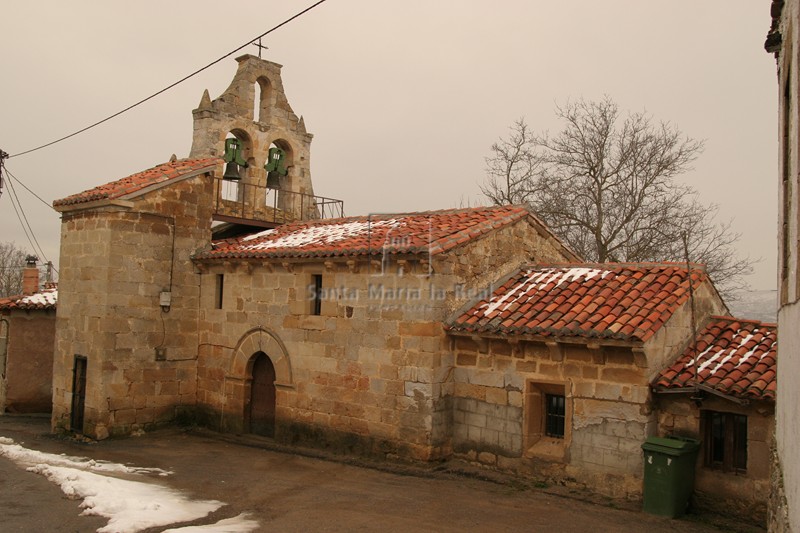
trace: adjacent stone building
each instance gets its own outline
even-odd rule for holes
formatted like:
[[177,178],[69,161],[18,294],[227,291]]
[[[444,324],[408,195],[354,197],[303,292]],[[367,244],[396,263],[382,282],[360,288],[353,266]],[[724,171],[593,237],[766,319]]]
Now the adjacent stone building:
[[661,372],[654,381],[655,405],[658,415],[658,435],[676,435],[701,440],[702,446],[697,465],[695,484],[697,498],[702,505],[726,513],[734,512],[765,524],[770,490],[771,449],[774,445],[775,401],[777,382],[777,325],[713,315],[676,362]]
[[572,480],[615,497],[640,497],[643,470],[641,444],[657,431],[657,415],[653,407],[649,386],[654,377],[683,350],[692,333],[692,322],[727,310],[702,268],[690,270],[678,264],[608,264],[532,265],[516,272],[487,298],[473,302],[446,324],[454,342],[454,451],[464,457],[561,481]]
[[58,298],[58,291],[54,283],[46,283],[40,288],[39,272],[35,257],[30,257],[23,273],[23,294],[0,299],[0,413],[49,413],[51,409],[56,306]]
[[[771,4],[772,24],[765,43],[766,50],[775,54],[777,64],[779,127],[778,137],[779,145],[779,230],[778,279],[779,299],[778,326],[781,333],[781,356],[779,360],[779,372],[783,377],[800,375],[800,334],[796,326],[800,321],[800,149],[800,113],[798,68],[800,61],[800,3],[796,0],[773,0]],[[800,390],[787,379],[777,389],[776,442],[772,502],[770,513],[770,529],[774,531],[800,531],[800,455],[796,449],[800,438],[800,420],[796,414],[800,403]]]

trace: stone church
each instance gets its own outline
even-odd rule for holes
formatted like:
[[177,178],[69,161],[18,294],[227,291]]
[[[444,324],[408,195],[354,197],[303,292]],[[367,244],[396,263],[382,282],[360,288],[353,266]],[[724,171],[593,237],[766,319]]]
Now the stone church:
[[[698,325],[729,313],[701,266],[669,264],[587,265],[524,206],[499,206],[384,215],[344,217],[343,201],[315,195],[310,174],[311,135],[291,108],[283,89],[280,65],[245,54],[229,88],[213,101],[206,92],[194,114],[194,134],[191,155],[54,202],[62,217],[60,290],[56,327],[52,421],[54,430],[72,430],[100,440],[183,418],[226,432],[258,434],[283,442],[329,448],[339,452],[430,461],[458,457],[495,467],[557,480],[568,480],[617,497],[640,497],[643,465],[640,446],[646,437],[667,431],[666,417],[659,418],[652,385],[657,381],[687,401],[697,381],[668,381],[662,374],[694,342],[692,316]],[[699,437],[701,414],[690,410],[678,429]],[[768,342],[758,354],[759,373],[774,366],[774,346]],[[769,408],[745,416],[760,417],[752,436],[772,421]],[[758,400],[769,403],[768,387],[774,373],[763,379]],[[702,394],[725,395],[710,384]]]

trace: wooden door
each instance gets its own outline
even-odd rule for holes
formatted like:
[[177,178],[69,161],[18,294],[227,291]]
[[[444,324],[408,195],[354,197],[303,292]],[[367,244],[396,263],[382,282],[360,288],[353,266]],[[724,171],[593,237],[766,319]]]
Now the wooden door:
[[80,356],[75,356],[73,372],[72,402],[71,409],[71,420],[70,422],[72,431],[83,434],[84,415],[86,388],[86,379],[87,361],[86,357]]
[[250,407],[250,432],[256,434],[270,437],[274,436],[276,394],[274,382],[276,378],[274,366],[268,356],[260,351],[255,357],[252,368],[252,373]]

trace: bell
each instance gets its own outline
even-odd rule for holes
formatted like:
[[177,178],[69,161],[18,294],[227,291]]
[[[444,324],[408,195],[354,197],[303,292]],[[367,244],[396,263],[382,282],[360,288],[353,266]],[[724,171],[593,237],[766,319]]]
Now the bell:
[[238,165],[234,162],[227,162],[224,170],[223,179],[229,181],[240,181],[241,177],[240,177]]
[[270,189],[280,189],[280,174],[275,171],[270,171],[267,175],[267,182],[266,186]]

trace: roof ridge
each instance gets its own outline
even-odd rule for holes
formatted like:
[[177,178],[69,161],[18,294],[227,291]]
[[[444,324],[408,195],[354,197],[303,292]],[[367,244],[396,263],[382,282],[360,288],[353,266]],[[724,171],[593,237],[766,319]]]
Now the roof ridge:
[[747,319],[743,318],[735,317],[731,315],[710,315],[710,319],[735,321],[754,324],[773,328],[777,328],[777,323],[771,322],[766,322],[756,319]]
[[[687,263],[683,262],[661,261],[631,262],[593,262],[590,261],[586,262],[541,263],[528,263],[527,268],[552,268],[591,267],[611,269],[632,268],[650,268],[654,267],[673,268],[679,268],[683,270],[689,270],[685,268]],[[707,269],[705,264],[701,263],[690,263],[692,270],[696,270],[701,271],[707,274]]]

